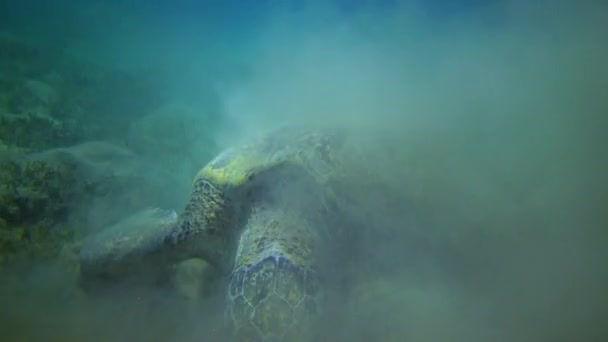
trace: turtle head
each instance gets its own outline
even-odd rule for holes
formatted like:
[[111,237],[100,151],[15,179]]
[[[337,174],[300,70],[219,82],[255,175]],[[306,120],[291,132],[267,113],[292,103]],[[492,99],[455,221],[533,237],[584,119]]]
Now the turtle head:
[[266,171],[275,168],[275,164],[266,162],[258,152],[245,146],[245,147],[230,149],[221,154],[205,166],[195,177],[190,198],[183,211],[179,216],[177,227],[167,239],[166,244],[179,246],[181,251],[191,257],[199,257],[204,259],[219,270],[229,268],[231,264],[230,258],[234,253],[234,239],[238,236],[239,228],[246,219],[251,206],[251,198],[256,192],[256,188],[259,184],[260,175]]

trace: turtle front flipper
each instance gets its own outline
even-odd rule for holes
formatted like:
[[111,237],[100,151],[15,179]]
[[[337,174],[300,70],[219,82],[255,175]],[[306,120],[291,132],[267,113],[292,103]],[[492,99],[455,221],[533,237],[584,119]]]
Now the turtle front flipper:
[[85,288],[90,286],[101,285],[105,282],[120,280],[138,275],[148,275],[159,274],[166,270],[178,257],[167,252],[166,243],[167,237],[175,235],[180,229],[177,215],[174,211],[155,208],[143,210],[85,239],[82,245],[79,256],[81,283]]
[[227,261],[231,252],[228,241],[234,237],[230,228],[234,223],[239,207],[230,202],[228,194],[234,187],[238,187],[242,184],[235,181],[235,177],[223,177],[225,170],[214,168],[218,161],[213,161],[195,179],[189,201],[179,216],[175,212],[158,209],[147,209],[135,214],[120,222],[86,239],[80,253],[81,280],[83,284],[100,282],[100,280],[120,281],[134,275],[155,276],[174,264],[192,258],[202,258],[221,273],[231,264]]

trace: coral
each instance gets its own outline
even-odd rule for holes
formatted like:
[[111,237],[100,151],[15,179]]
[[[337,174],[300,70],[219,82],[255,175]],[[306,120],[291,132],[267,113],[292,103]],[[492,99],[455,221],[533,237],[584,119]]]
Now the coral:
[[29,160],[21,162],[16,160],[4,160],[0,164],[0,263],[9,261],[12,256],[35,255],[39,257],[55,255],[60,247],[60,243],[72,234],[69,230],[57,228],[56,224],[65,218],[72,191],[67,185],[73,180],[70,170],[58,164],[54,164],[40,160]]

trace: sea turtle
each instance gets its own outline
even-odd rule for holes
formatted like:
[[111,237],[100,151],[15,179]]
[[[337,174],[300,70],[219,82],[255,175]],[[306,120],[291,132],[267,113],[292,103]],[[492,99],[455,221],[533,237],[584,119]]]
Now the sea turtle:
[[293,340],[311,333],[307,328],[322,308],[325,281],[332,272],[324,272],[324,265],[338,257],[337,241],[354,236],[342,219],[348,196],[344,186],[350,158],[344,132],[332,129],[311,129],[299,127],[282,127],[240,146],[227,149],[205,166],[195,177],[191,196],[180,215],[157,209],[147,211],[126,225],[118,225],[91,237],[83,245],[80,256],[82,277],[94,281],[97,276],[124,275],[138,268],[144,260],[158,267],[194,257],[203,258],[217,270],[227,275],[226,302],[226,319],[238,340]]

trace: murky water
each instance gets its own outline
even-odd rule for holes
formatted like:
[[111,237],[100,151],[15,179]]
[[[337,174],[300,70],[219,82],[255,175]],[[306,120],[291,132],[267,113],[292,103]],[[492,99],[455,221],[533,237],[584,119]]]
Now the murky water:
[[[100,298],[92,298],[79,290],[74,253],[83,237],[112,224],[142,208],[159,207],[180,212],[189,195],[191,182],[198,169],[222,150],[283,122],[330,123],[347,129],[364,157],[358,167],[371,172],[371,177],[353,180],[374,223],[363,228],[363,243],[342,261],[357,260],[356,264],[336,270],[354,275],[353,281],[327,313],[316,328],[327,340],[446,341],[604,341],[608,335],[603,319],[608,313],[608,273],[603,265],[608,255],[605,133],[608,108],[608,52],[602,33],[608,18],[608,7],[590,2],[559,1],[541,5],[521,1],[459,2],[386,1],[381,4],[316,2],[307,6],[264,4],[251,7],[231,0],[217,6],[159,0],[149,2],[95,1],[74,5],[64,1],[51,8],[34,1],[0,5],[0,44],[0,156],[3,162],[0,220],[2,260],[0,292],[0,339],[8,341],[214,341],[226,339],[221,330],[223,292],[213,289],[200,296],[189,285],[168,283],[113,290]],[[68,166],[71,187],[53,185],[66,179],[27,165],[16,179],[6,161],[42,160]]]

